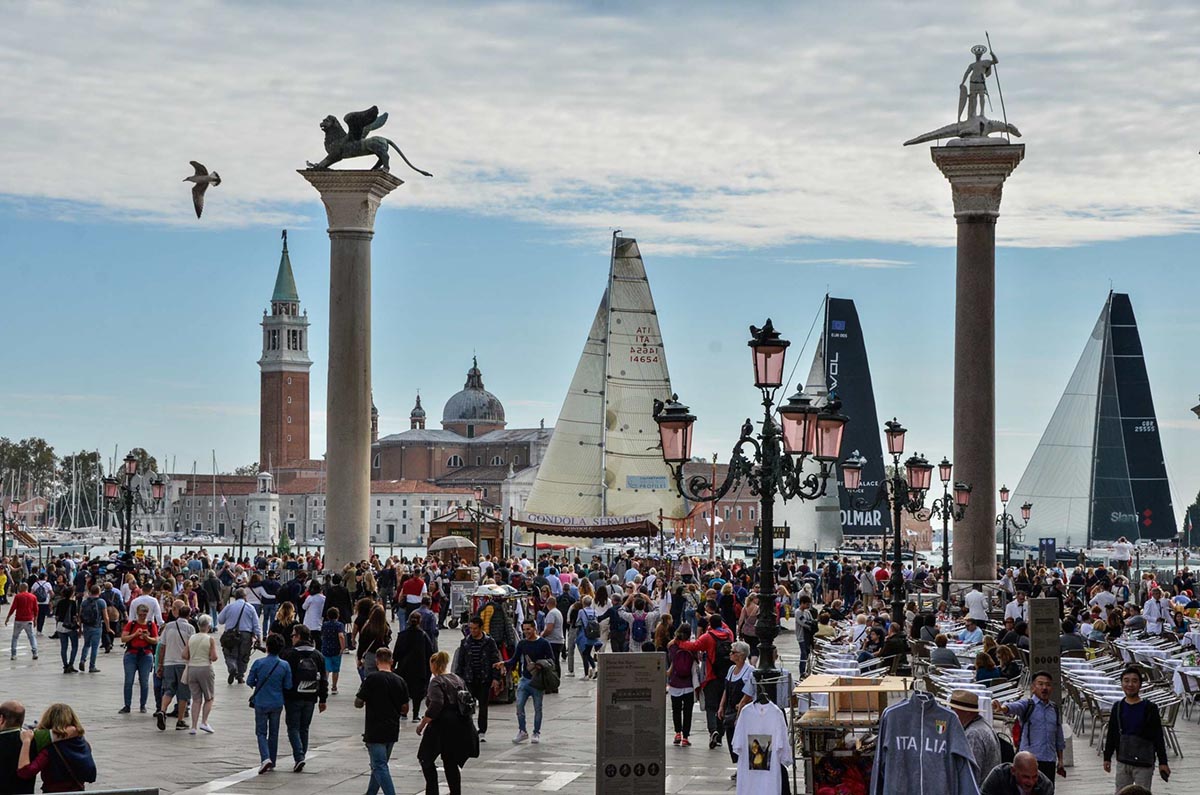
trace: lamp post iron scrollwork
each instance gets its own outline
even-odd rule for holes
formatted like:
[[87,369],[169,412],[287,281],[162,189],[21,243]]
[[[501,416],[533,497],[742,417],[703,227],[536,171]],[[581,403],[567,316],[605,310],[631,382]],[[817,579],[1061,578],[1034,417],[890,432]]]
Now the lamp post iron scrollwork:
[[150,494],[148,500],[142,482],[138,482],[138,459],[131,454],[124,457],[121,479],[111,476],[104,478],[103,485],[104,501],[108,507],[116,512],[122,531],[121,548],[122,552],[130,552],[132,547],[133,514],[135,507],[144,514],[156,513],[162,504],[164,497],[165,482],[161,476],[156,473],[150,478]]
[[[673,394],[667,402],[654,400],[654,419],[658,423],[663,456],[672,471],[677,491],[688,501],[714,503],[723,498],[734,486],[744,481],[760,500],[760,524],[758,562],[760,605],[756,628],[760,648],[756,675],[761,683],[774,675],[776,659],[774,643],[778,633],[775,605],[773,505],[777,496],[785,500],[813,500],[825,494],[827,484],[840,454],[843,431],[848,418],[840,412],[840,403],[832,397],[824,407],[818,407],[800,389],[776,409],[775,396],[783,381],[785,353],[790,342],[781,338],[769,318],[762,328],[750,326],[755,386],[761,392],[763,411],[762,430],[756,435],[753,421],[747,419],[733,448],[724,482],[717,484],[699,473],[684,480],[683,465],[691,460],[692,428],[697,418]],[[804,473],[804,460],[810,457],[820,465],[817,472]]]

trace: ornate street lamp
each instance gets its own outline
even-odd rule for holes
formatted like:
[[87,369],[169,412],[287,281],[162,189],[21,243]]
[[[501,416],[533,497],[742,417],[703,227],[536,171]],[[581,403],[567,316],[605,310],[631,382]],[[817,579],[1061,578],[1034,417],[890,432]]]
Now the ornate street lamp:
[[158,512],[164,500],[165,482],[159,474],[154,473],[150,479],[150,492],[147,496],[144,486],[146,478],[138,479],[138,459],[131,453],[124,458],[121,479],[111,476],[105,477],[103,481],[103,498],[109,509],[116,512],[122,532],[121,548],[124,553],[132,550],[133,509],[138,508],[143,514]]
[[[888,452],[893,458],[893,474],[882,482],[873,500],[860,498],[855,501],[858,506],[872,509],[887,502],[892,511],[893,536],[892,571],[889,586],[892,598],[891,620],[904,626],[905,583],[903,573],[902,537],[901,526],[904,511],[927,521],[932,514],[951,504],[946,485],[950,482],[952,466],[946,458],[937,466],[944,485],[943,499],[935,502],[932,510],[924,508],[925,497],[931,486],[934,467],[924,456],[917,454],[908,457],[901,471],[901,457],[904,451],[907,430],[894,418],[885,423],[884,432]],[[858,488],[861,482],[861,460],[851,466],[848,461],[842,465],[846,488],[850,490]],[[963,484],[955,484],[955,504],[961,504],[964,510],[969,497],[970,487]],[[945,546],[948,530],[944,524],[943,579],[947,579],[948,561]],[[885,560],[884,546],[881,550],[881,561]],[[943,593],[947,592],[948,585],[943,584]]]
[[942,597],[948,604],[950,597],[949,539],[948,534],[950,520],[961,521],[970,502],[971,486],[965,483],[959,482],[954,484],[952,497],[950,490],[952,475],[952,463],[944,456],[939,465],[939,478],[943,484],[943,494],[941,498],[934,501],[928,511],[929,517],[941,518],[943,542],[941,574],[942,578]]
[[999,494],[1002,504],[1002,513],[996,517],[996,522],[1003,536],[1003,556],[1002,569],[1007,570],[1011,563],[1011,531],[1021,531],[1028,525],[1031,513],[1032,503],[1027,501],[1020,507],[1022,522],[1018,522],[1014,516],[1008,512],[1007,507],[1011,493],[1005,484],[999,489]]
[[[778,632],[775,605],[773,513],[775,498],[813,500],[823,495],[840,454],[844,428],[848,418],[840,412],[840,402],[833,398],[823,407],[815,406],[810,397],[798,391],[779,407],[777,424],[775,396],[783,381],[785,354],[790,342],[781,338],[769,318],[761,329],[750,326],[755,386],[760,390],[763,409],[762,431],[756,435],[751,419],[745,421],[730,458],[725,479],[720,485],[700,474],[684,480],[683,465],[691,459],[692,431],[696,418],[675,394],[666,401],[654,400],[654,417],[659,429],[662,455],[672,472],[677,490],[688,501],[716,503],[743,480],[760,499],[760,523],[758,561],[759,594],[762,604],[756,624],[759,647],[758,678],[760,682],[774,676],[776,661],[774,642]],[[819,464],[819,471],[804,475],[803,466],[808,457]]]
[[7,530],[11,521],[15,526],[18,519],[19,503],[15,498],[11,498],[7,506],[0,504],[0,561],[3,561],[8,556],[7,535]]

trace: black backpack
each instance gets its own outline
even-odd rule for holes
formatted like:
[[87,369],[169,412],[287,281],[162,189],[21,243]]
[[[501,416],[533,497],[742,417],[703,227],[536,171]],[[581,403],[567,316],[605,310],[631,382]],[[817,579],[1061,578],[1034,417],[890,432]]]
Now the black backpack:
[[1014,759],[1017,752],[1011,737],[1001,732],[995,732],[999,744],[1001,761],[1003,763],[1011,763]]
[[316,695],[319,691],[321,669],[315,658],[316,652],[304,652],[295,662],[293,673],[295,692],[302,695]]
[[460,689],[455,692],[456,700],[456,707],[458,715],[465,718],[469,718],[475,714],[477,706],[477,701],[468,689]]
[[713,666],[714,672],[718,678],[723,680],[732,664],[731,655],[733,641],[731,636],[727,636],[721,637],[714,635],[715,647]]
[[102,612],[99,604],[101,600],[99,597],[89,597],[84,602],[81,608],[80,615],[83,627],[94,627],[99,626],[102,622]]

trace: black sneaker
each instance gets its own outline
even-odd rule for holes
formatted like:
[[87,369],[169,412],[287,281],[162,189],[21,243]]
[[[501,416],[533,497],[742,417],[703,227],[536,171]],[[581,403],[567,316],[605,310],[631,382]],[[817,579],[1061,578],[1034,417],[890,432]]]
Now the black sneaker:
[[177,720],[175,727],[176,730],[184,730],[189,729],[190,725],[187,721],[183,720]]
[[119,714],[129,714],[131,711],[130,707],[126,706],[124,707],[123,707],[119,710]]
[[721,736],[719,732],[714,731],[710,735],[709,746],[710,750],[715,748],[720,744],[721,740]]
[[165,713],[160,710],[155,712],[154,716],[156,721],[157,728],[161,731],[164,731],[166,727]]
[[295,773],[301,773],[305,766],[305,760],[300,760],[294,764],[293,771]]
[[147,707],[143,705],[139,707],[139,712],[142,714],[146,714],[148,711]]
[[89,674],[90,673],[99,673],[100,669],[93,667],[88,669]]
[[227,684],[232,685],[235,679],[235,674],[231,672],[230,672],[227,677]]

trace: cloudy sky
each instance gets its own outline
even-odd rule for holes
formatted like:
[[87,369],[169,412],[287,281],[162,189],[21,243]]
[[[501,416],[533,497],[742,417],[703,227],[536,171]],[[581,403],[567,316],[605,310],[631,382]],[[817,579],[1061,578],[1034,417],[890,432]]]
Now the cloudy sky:
[[[1130,293],[1139,318],[1174,490],[1187,503],[1200,486],[1193,368],[1200,159],[1193,127],[1199,98],[1186,69],[1198,61],[1200,11],[1179,3],[1043,2],[810,4],[598,3],[391,4],[217,3],[25,4],[9,8],[0,36],[0,69],[7,79],[0,109],[0,335],[7,353],[0,383],[0,436],[46,435],[60,450],[145,446],[187,468],[216,454],[223,469],[257,457],[258,322],[274,281],[280,228],[287,225],[302,299],[312,321],[314,440],[323,439],[327,245],[320,203],[294,170],[322,155],[319,119],[376,104],[391,115],[384,130],[432,180],[392,167],[408,183],[386,201],[375,239],[375,389],[385,432],[403,429],[418,387],[433,415],[461,383],[474,351],[513,428],[554,420],[603,284],[612,228],[640,240],[658,302],[674,384],[701,417],[698,445],[724,452],[755,399],[748,385],[744,327],[769,315],[800,347],[826,290],[859,302],[882,413],[899,415],[930,458],[950,452],[954,231],[948,187],[923,146],[902,148],[901,141],[952,121],[969,47],[991,32],[1009,119],[1023,132],[1027,157],[1007,186],[998,233],[999,477],[1017,481],[1111,288]],[[220,172],[225,183],[210,192],[203,222],[194,219],[185,177],[193,158]]]

